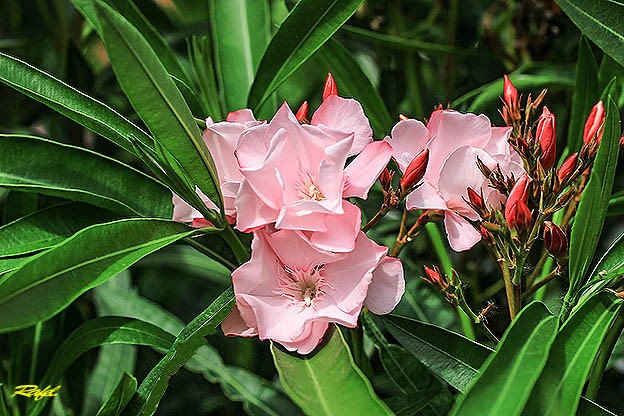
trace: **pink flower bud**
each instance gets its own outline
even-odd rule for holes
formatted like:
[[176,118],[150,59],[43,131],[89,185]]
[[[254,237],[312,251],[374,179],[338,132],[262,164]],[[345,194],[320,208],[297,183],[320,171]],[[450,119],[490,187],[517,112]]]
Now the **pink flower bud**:
[[510,228],[515,228],[520,231],[526,229],[532,220],[532,215],[528,205],[528,187],[531,180],[525,172],[516,183],[510,193],[505,206],[505,218]]
[[517,90],[507,75],[504,75],[504,100],[508,107],[513,108],[517,106],[518,98],[518,92]]
[[403,176],[400,181],[400,186],[403,191],[407,191],[419,182],[424,176],[427,167],[429,156],[429,149],[424,149],[413,159],[407,167]]
[[442,277],[437,267],[431,268],[424,266],[425,276],[426,274],[426,280],[433,285],[436,286],[443,291],[448,288],[448,283]]
[[557,172],[557,176],[560,183],[566,182],[575,171],[577,167],[578,157],[578,152],[576,152],[571,155],[567,157],[560,167]]
[[335,82],[333,76],[329,72],[325,83],[323,94],[323,101],[327,99],[327,97],[331,96],[332,95],[338,95],[338,90]]
[[308,101],[304,101],[301,105],[296,114],[296,118],[299,122],[301,124],[307,123],[308,112],[308,108],[309,106]]
[[541,148],[541,155],[540,160],[541,164],[545,169],[549,169],[555,164],[556,158],[556,120],[555,115],[548,110],[548,108],[544,106],[542,115],[539,117],[536,136]]
[[583,141],[585,145],[589,144],[596,138],[597,143],[601,143],[600,142],[604,128],[604,123],[606,116],[603,103],[602,101],[599,101],[592,109],[584,127]]
[[568,241],[566,233],[558,226],[550,221],[545,221],[543,233],[544,244],[547,250],[554,256],[560,259],[562,259],[566,257],[568,249]]

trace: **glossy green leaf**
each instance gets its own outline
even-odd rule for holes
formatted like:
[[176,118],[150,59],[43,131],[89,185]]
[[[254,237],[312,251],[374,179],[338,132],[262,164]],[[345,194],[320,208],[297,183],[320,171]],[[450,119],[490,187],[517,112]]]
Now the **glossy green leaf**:
[[130,152],[135,153],[129,139],[133,137],[151,148],[152,139],[145,132],[113,109],[97,100],[77,90],[60,80],[18,59],[0,52],[0,81],[22,93],[46,105],[63,115],[75,121],[83,126],[120,146]]
[[[272,384],[251,372],[244,369],[226,365],[222,360],[217,350],[209,344],[204,344],[198,349],[193,357],[184,365],[188,370],[202,374],[206,380],[212,383],[219,383],[228,398],[234,401],[242,401],[247,413],[251,415],[263,415],[278,416],[284,413],[291,415],[298,415],[300,411],[282,392],[277,390]],[[179,334],[184,328],[184,323],[174,315],[157,304],[139,295],[135,292],[119,286],[116,278],[112,279],[95,289],[96,304],[108,310],[112,314],[135,318],[154,324],[172,334]]]
[[189,48],[189,56],[196,84],[198,87],[199,98],[204,112],[203,116],[209,116],[218,121],[222,119],[222,115],[215,71],[215,66],[213,58],[213,52],[210,38],[206,36],[192,37]]
[[618,192],[613,194],[609,202],[607,216],[613,216],[624,215],[624,192]]
[[274,91],[326,42],[348,19],[359,7],[364,0],[300,0],[282,23],[280,27],[273,37],[259,65],[254,82],[249,93],[248,106],[255,109],[259,108]]
[[582,145],[583,132],[584,124],[590,112],[592,107],[599,100],[598,66],[588,40],[584,36],[580,38],[579,47],[575,78],[575,86],[573,90],[572,109],[570,115],[570,121],[568,131],[568,147],[571,153],[579,151]]
[[585,276],[592,260],[596,249],[605,218],[612,189],[617,164],[621,131],[619,113],[616,105],[610,97],[606,104],[606,117],[604,133],[591,172],[590,178],[579,205],[572,228],[570,239],[570,247],[569,272],[570,286],[564,301],[564,314],[568,312],[579,289],[586,281]]
[[341,43],[333,39],[329,39],[325,45],[315,54],[324,65],[327,72],[331,72],[337,84],[341,96],[355,97],[361,103],[364,110],[369,119],[377,137],[382,137],[388,133],[392,127],[393,121],[381,96],[377,89],[371,82],[352,55]]
[[579,416],[616,416],[616,414],[608,410],[589,399],[582,397],[581,398],[578,409],[576,415]]
[[581,30],[584,34],[604,51],[622,65],[624,65],[624,49],[621,47],[624,42],[624,21],[622,17],[624,14],[624,3],[616,0],[596,0],[592,1],[578,0],[557,0],[557,2],[562,9]]
[[586,285],[582,288],[582,295],[578,302],[580,303],[600,290],[615,283],[624,273],[624,233],[621,233],[605,252],[590,274],[590,279]]
[[211,29],[215,59],[221,93],[228,113],[246,107],[247,99],[256,71],[271,37],[270,8],[269,2],[265,0],[233,0],[225,1],[213,0],[209,2]]
[[614,321],[621,312],[624,302],[613,293],[604,291],[597,294],[582,305],[568,320],[561,329],[552,345],[549,357],[540,377],[535,385],[523,414],[527,416],[539,415],[543,416],[566,415],[575,415],[580,400],[580,396],[593,363],[605,336]]
[[427,409],[427,407],[437,403],[442,392],[440,389],[429,389],[428,390],[417,393],[406,394],[385,399],[384,401],[391,409],[395,416],[413,416],[432,415],[441,416],[447,414],[447,412],[441,412],[436,410],[432,411]]
[[0,257],[23,255],[51,247],[82,229],[95,224],[111,221],[121,217],[109,211],[77,202],[66,202],[40,210],[0,227]]
[[0,259],[0,278],[5,274],[13,271],[20,267],[24,263],[29,260],[30,257],[19,257],[15,258],[4,258]]
[[389,315],[380,319],[388,330],[397,340],[408,351],[435,374],[460,391],[464,391],[472,379],[478,374],[478,370],[492,350],[485,346],[470,340],[461,335],[433,325],[403,317]]
[[195,318],[179,333],[170,349],[165,356],[149,373],[141,384],[130,405],[131,411],[140,415],[150,415],[154,413],[168,386],[169,380],[175,373],[193,357],[196,352],[205,342],[204,336],[213,334],[218,326],[230,311],[235,301],[232,287],[229,287],[207,308]]
[[136,391],[137,385],[137,380],[130,374],[124,373],[122,378],[119,382],[117,386],[97,413],[97,416],[117,416],[121,415],[121,412],[130,400]]
[[391,415],[389,408],[378,398],[369,382],[355,364],[348,347],[340,331],[334,326],[331,335],[326,334],[327,341],[311,355],[302,356],[285,352],[279,347],[272,343],[271,350],[280,380],[289,396],[309,415]]
[[170,218],[172,214],[171,192],[165,187],[148,176],[120,162],[88,150],[55,142],[37,137],[0,134],[0,186],[27,192],[34,192],[84,202],[123,214]]
[[[203,141],[201,133],[184,99],[153,50],[140,32],[119,14],[106,5],[97,2],[98,15],[104,40],[113,69],[121,86],[137,113],[149,128],[156,140],[177,160],[193,182],[218,206],[222,206],[222,198],[218,185],[218,179],[214,163]],[[210,221],[216,224],[222,223],[220,217],[216,214],[207,216]]]
[[549,313],[545,305],[539,302],[534,302],[522,310],[505,333],[494,353],[489,356],[465,393],[458,398],[450,415],[463,416],[477,415],[510,416],[520,415],[528,399],[532,389],[546,363],[550,347],[556,337],[558,326],[558,319]]
[[57,314],[80,295],[130,266],[143,257],[165,246],[190,235],[197,231],[177,222],[154,219],[128,219],[92,226],[83,230],[50,249],[32,257],[16,271],[3,275],[0,279],[0,333],[27,327]]
[[[56,351],[45,373],[41,379],[40,384],[54,386],[58,384],[66,370],[76,359],[86,352],[102,345],[127,344],[149,346],[161,350],[165,350],[169,348],[174,340],[173,336],[156,326],[139,320],[120,317],[100,317],[86,322],[76,329],[63,343]],[[46,405],[46,400],[32,401],[32,406],[28,412],[29,416],[38,416]]]

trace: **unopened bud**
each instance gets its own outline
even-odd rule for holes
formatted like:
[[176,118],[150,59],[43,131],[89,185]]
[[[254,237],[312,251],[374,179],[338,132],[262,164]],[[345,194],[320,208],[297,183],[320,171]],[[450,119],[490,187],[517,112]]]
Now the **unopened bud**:
[[557,172],[557,176],[560,183],[565,183],[569,180],[576,170],[578,161],[578,152],[576,152],[571,155],[567,157],[560,167]]
[[392,175],[388,168],[384,168],[379,177],[380,182],[383,190],[387,192],[389,191],[391,187]]
[[403,114],[399,114],[399,119],[400,121],[404,121],[409,119],[409,117]]
[[550,112],[547,107],[543,107],[543,113],[539,118],[536,132],[536,136],[541,148],[541,155],[540,160],[541,164],[544,169],[549,169],[555,164],[556,158],[556,119],[553,113]]
[[309,106],[308,101],[304,101],[298,110],[296,114],[296,118],[299,122],[301,124],[308,124],[307,118],[308,116],[308,108]]
[[547,250],[558,259],[563,259],[567,256],[568,248],[568,241],[566,233],[557,225],[549,221],[545,221],[543,234],[544,244]]
[[516,88],[511,81],[507,75],[504,75],[504,100],[509,108],[513,109],[517,107],[518,99],[518,92]]
[[530,179],[525,172],[516,183],[510,193],[505,206],[505,218],[510,228],[515,228],[520,231],[526,229],[532,220],[532,215],[528,205],[528,191]]
[[496,242],[495,241],[491,233],[481,224],[480,227],[479,231],[483,239],[484,240],[485,240],[487,244],[492,245]]
[[400,181],[400,186],[403,191],[406,192],[414,186],[424,177],[428,162],[429,156],[429,149],[424,149],[413,159],[407,167],[403,176]]
[[323,101],[325,101],[329,96],[334,95],[338,95],[338,90],[335,82],[333,76],[329,73],[328,73],[324,87],[323,96]]
[[604,106],[602,101],[599,101],[592,109],[587,119],[584,129],[583,137],[583,141],[586,146],[595,140],[599,144],[601,140],[604,128],[604,124],[606,116]]
[[478,193],[471,187],[467,187],[467,191],[469,202],[472,207],[479,215],[483,216],[487,211],[482,195]]
[[437,267],[431,268],[424,266],[425,275],[428,282],[437,287],[442,291],[446,291],[448,287],[448,283],[443,279],[439,270]]

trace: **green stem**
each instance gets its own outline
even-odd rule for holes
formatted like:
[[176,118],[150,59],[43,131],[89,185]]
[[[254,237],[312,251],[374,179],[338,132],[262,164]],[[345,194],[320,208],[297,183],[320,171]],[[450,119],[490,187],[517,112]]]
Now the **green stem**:
[[222,231],[221,235],[230,247],[237,260],[238,263],[241,264],[247,261],[250,255],[249,250],[241,241],[237,235],[231,227],[227,226]]
[[462,299],[460,302],[459,306],[461,309],[488,338],[496,345],[499,341],[498,339],[485,324],[484,320],[473,312],[467,304],[462,295]]
[[[449,276],[452,274],[452,263],[445,246],[440,232],[436,224],[437,223],[426,223],[425,229],[433,246],[441,266],[443,272]],[[476,336],[471,318],[460,308],[458,311],[462,330],[465,336],[473,340],[476,340]]]
[[28,381],[29,384],[34,384],[37,363],[42,326],[42,322],[40,321],[35,325],[33,339],[33,345],[31,359]]
[[589,378],[587,390],[584,396],[590,399],[595,400],[599,389],[601,380],[612,352],[617,342],[624,327],[624,317],[620,314],[613,324],[602,343],[601,349],[592,369]]
[[237,266],[230,261],[208,247],[196,241],[192,238],[186,238],[184,241],[191,246],[203,254],[214,260],[218,262],[229,269],[230,271],[235,270]]

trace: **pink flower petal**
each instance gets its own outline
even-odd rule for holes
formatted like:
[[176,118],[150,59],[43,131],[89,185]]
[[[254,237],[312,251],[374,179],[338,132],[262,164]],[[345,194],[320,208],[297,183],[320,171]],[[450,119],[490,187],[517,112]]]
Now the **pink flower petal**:
[[392,153],[392,148],[388,142],[382,141],[369,143],[362,151],[344,170],[344,197],[358,197],[363,199],[367,198],[368,192],[381,173],[388,163]]
[[406,199],[406,207],[408,210],[415,209],[440,209],[444,210],[447,209],[446,202],[441,196],[437,189],[433,187],[430,183],[425,180],[422,184],[408,195]]
[[324,335],[328,328],[329,322],[317,320],[312,322],[307,323],[304,333],[295,341],[289,342],[284,341],[280,342],[284,347],[290,351],[295,351],[303,355],[308,354],[313,351],[322,340]]
[[224,320],[221,325],[223,333],[227,336],[232,336],[253,337],[258,335],[257,330],[248,326],[242,318],[237,306],[235,304],[231,310],[228,316]]
[[359,232],[361,225],[361,211],[357,207],[350,203],[343,200],[343,205],[344,215],[334,215],[326,214],[324,217],[327,231],[302,232],[301,235],[308,239],[309,243],[319,250],[323,250],[337,252],[348,252],[352,251],[355,245],[355,240]]
[[444,222],[449,243],[453,250],[459,252],[467,250],[471,248],[481,240],[481,235],[471,224],[460,216],[448,210],[445,214]]
[[255,122],[257,121],[254,116],[252,110],[248,109],[243,109],[231,112],[227,115],[226,120],[228,122],[246,123],[251,122]]
[[253,189],[249,186],[245,179],[241,184],[240,190],[235,202],[237,214],[236,224],[236,228],[244,232],[251,232],[273,222],[277,219],[279,212],[265,204],[262,201],[255,193]]
[[390,313],[399,303],[405,290],[405,283],[403,269],[401,261],[397,258],[385,256],[374,270],[371,283],[368,288],[368,292],[364,304],[372,313],[381,315]]
[[409,119],[398,122],[393,128],[391,133],[391,137],[384,139],[391,144],[393,151],[392,155],[403,173],[415,156],[425,149],[429,140],[429,132],[422,122],[413,119]]

